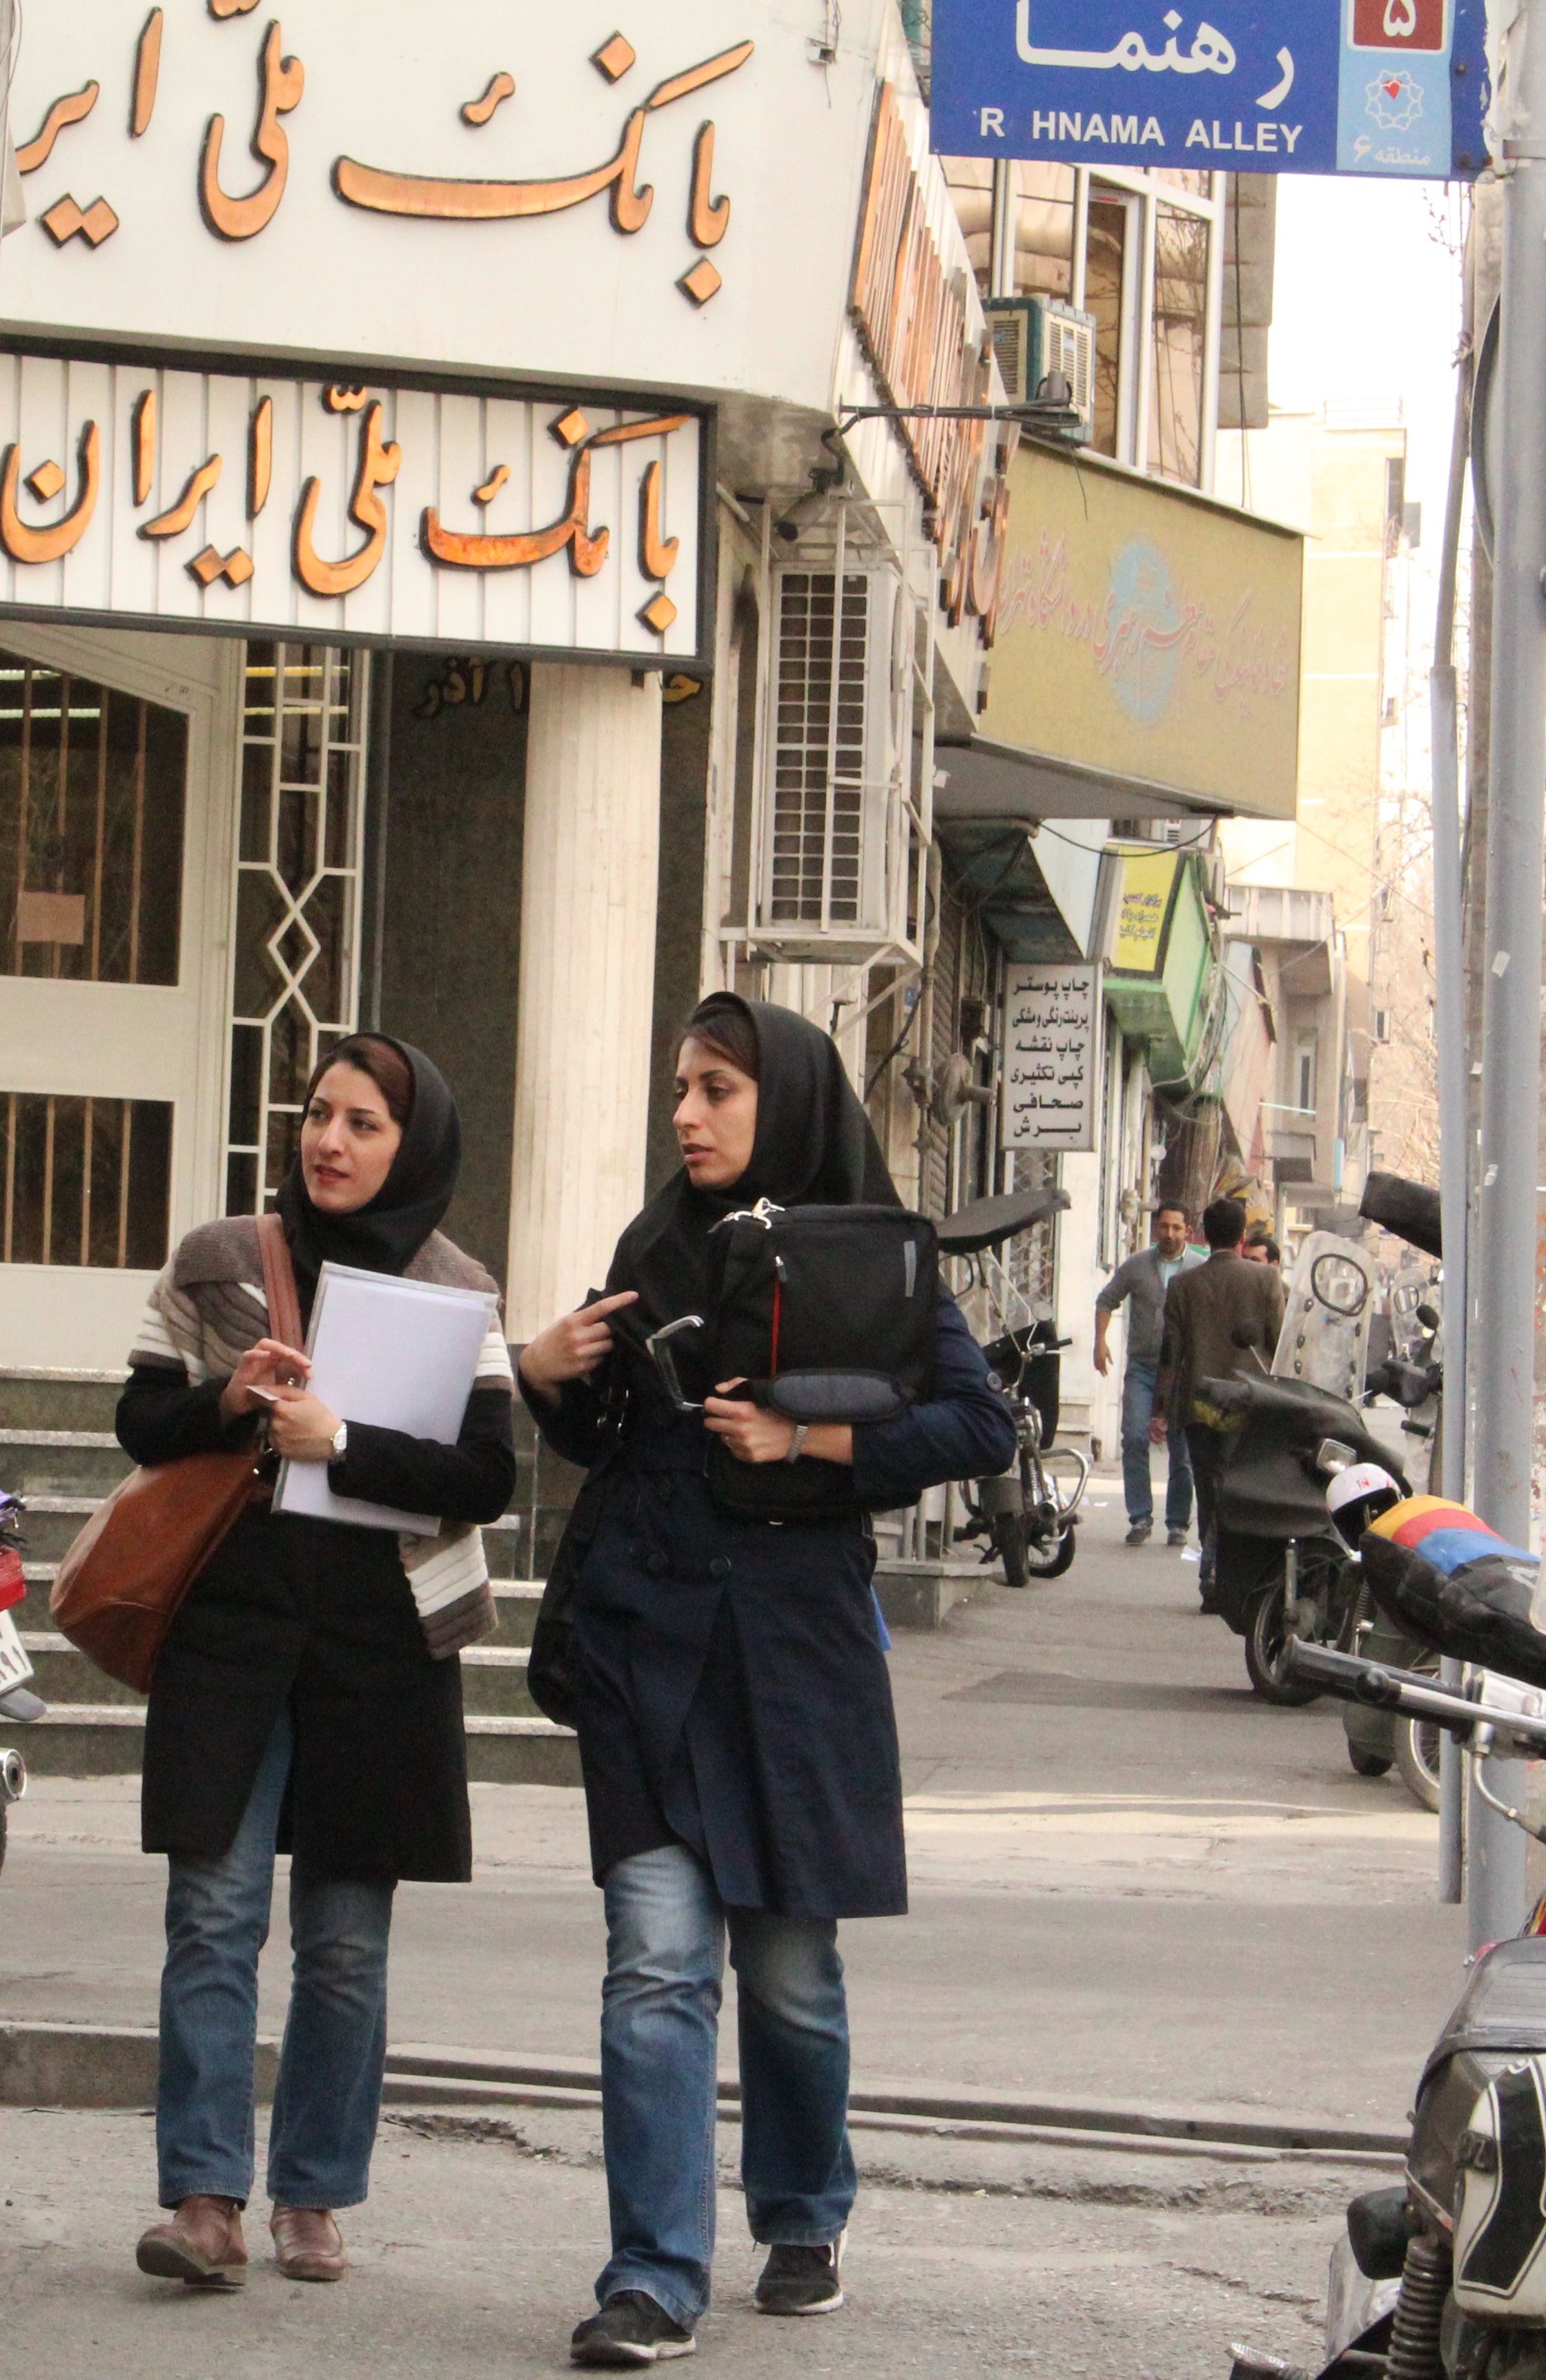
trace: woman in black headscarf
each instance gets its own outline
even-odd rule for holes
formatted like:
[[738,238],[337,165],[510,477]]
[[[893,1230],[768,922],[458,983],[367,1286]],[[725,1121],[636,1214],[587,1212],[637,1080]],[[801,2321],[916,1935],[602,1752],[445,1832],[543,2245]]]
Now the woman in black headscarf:
[[[175,2212],[139,2240],[139,2269],[196,2286],[232,2287],[247,2276],[240,2213],[250,2192],[258,1956],[267,1932],[275,1849],[290,1849],[294,1985],[273,2107],[268,2172],[276,2261],[288,2278],[337,2280],[347,2262],[332,2211],[365,2199],[384,2062],[387,1942],[396,1879],[466,1880],[471,1850],[458,1650],[493,1626],[477,1525],[501,1513],[513,1488],[513,1376],[498,1323],[489,1330],[456,1443],[421,1440],[332,1413],[306,1386],[307,1357],[271,1333],[256,1219],[244,1215],[187,1235],[153,1289],[116,1415],[119,1441],[142,1464],[254,1446],[259,1490],[195,1582],[168,1631],[150,1690],[143,1781],[143,1848],[169,1855],[157,2124],[161,2204]],[[489,1277],[436,1229],[456,1184],[461,1131],[452,1094],[429,1059],[407,1044],[362,1034],[335,1047],[307,1086],[298,1160],[276,1194],[306,1327],[324,1261],[446,1285],[491,1291]],[[432,1540],[271,1511],[277,1457],[325,1464],[337,1493],[443,1521]]]
[[574,1689],[596,1878],[606,1893],[610,1954],[602,2016],[603,2110],[613,2252],[596,2287],[600,2311],[575,2330],[571,2353],[582,2365],[627,2366],[687,2353],[708,2295],[714,2225],[717,2024],[726,1931],[737,1975],[745,2197],[753,2236],[769,2248],[755,2301],[768,2314],[822,2314],[840,2305],[839,2252],[855,2186],[847,2133],[848,2034],[837,1920],[904,1912],[906,1892],[898,1744],[878,1615],[871,1589],[875,1548],[862,1518],[778,1524],[724,1517],[706,1482],[707,1432],[749,1464],[807,1459],[852,1467],[855,1503],[875,1510],[911,1503],[929,1485],[1003,1468],[1013,1456],[1013,1424],[955,1305],[942,1295],[929,1397],[888,1423],[795,1428],[677,1360],[687,1395],[705,1398],[703,1415],[675,1410],[641,1350],[644,1333],[708,1307],[712,1226],[763,1196],[779,1205],[897,1203],[880,1151],[830,1038],[791,1011],[718,993],[694,1012],[680,1053],[675,1121],[683,1168],[622,1235],[604,1297],[555,1324],[522,1351],[520,1381],[538,1427],[560,1452],[589,1468],[560,1561],[575,1563]]

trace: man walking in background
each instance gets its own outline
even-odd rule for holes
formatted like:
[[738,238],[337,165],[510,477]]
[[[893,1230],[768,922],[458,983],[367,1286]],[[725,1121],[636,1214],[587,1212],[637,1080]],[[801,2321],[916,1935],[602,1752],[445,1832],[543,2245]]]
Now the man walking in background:
[[[1221,1197],[1208,1206],[1202,1220],[1209,1251],[1207,1261],[1170,1282],[1164,1313],[1162,1355],[1156,1390],[1156,1435],[1166,1427],[1164,1417],[1175,1412],[1184,1427],[1196,1487],[1202,1556],[1201,1583],[1203,1610],[1213,1611],[1216,1488],[1229,1440],[1226,1416],[1199,1390],[1202,1381],[1255,1375],[1272,1362],[1285,1314],[1285,1293],[1279,1269],[1268,1262],[1248,1262],[1242,1254],[1247,1211],[1238,1200]],[[1248,1325],[1251,1343],[1238,1344],[1234,1333]]]
[[[1155,1213],[1153,1244],[1122,1262],[1096,1299],[1093,1361],[1103,1378],[1110,1368],[1108,1332],[1111,1315],[1127,1300],[1129,1310],[1121,1416],[1121,1444],[1125,1501],[1129,1525],[1126,1542],[1133,1547],[1148,1542],[1153,1524],[1151,1448],[1166,1292],[1177,1274],[1203,1261],[1188,1245],[1188,1217],[1181,1207],[1166,1204]],[[1169,1465],[1166,1501],[1166,1541],[1171,1548],[1185,1545],[1192,1510],[1192,1478],[1185,1439],[1178,1430],[1169,1434]]]

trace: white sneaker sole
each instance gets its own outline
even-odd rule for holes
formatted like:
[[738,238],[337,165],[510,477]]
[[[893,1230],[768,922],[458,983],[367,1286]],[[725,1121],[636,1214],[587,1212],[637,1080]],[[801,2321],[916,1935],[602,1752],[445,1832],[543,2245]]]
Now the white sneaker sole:
[[783,2318],[817,2316],[834,2313],[841,2308],[845,2302],[842,2291],[839,2290],[834,2296],[814,2304],[779,2306],[756,2303],[756,2311],[762,2314]]

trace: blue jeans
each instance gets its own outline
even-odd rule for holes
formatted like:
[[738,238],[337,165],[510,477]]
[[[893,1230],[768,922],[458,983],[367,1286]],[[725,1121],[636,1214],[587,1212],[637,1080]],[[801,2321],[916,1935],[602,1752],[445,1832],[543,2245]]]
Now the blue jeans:
[[707,2305],[715,2230],[717,2046],[726,1932],[737,1976],[743,2114],[743,2178],[752,2237],[762,2243],[828,2244],[842,2233],[857,2182],[846,2129],[849,2058],[846,2004],[834,1922],[723,1908],[707,1868],[682,1845],[667,1846],[619,1862],[604,1878],[610,1960],[603,1993],[601,2044],[604,2141],[613,2252],[596,2286],[599,2303],[626,2289],[644,2291],[689,2327]]
[[[268,1934],[278,1823],[292,1758],[293,1729],[286,1711],[265,1751],[240,1828],[229,1852],[214,1859],[171,1854],[166,1911],[167,1954],[162,1980],[157,2133],[161,2204],[173,2207],[190,2193],[211,2193],[248,2202],[254,2174],[254,2080],[259,1956]],[[293,1985],[272,2111],[268,2172],[268,2192],[276,2204],[339,2209],[364,2202],[378,2119],[386,2043],[386,1973],[393,1888],[390,1883],[312,1880],[293,1868],[290,1892]]]
[[[1153,1504],[1150,1468],[1151,1444],[1149,1433],[1153,1409],[1159,1359],[1129,1358],[1125,1369],[1120,1423],[1124,1494],[1129,1524],[1153,1523]],[[1185,1437],[1172,1415],[1168,1434],[1168,1475],[1166,1500],[1166,1528],[1186,1530],[1191,1519],[1193,1482]]]

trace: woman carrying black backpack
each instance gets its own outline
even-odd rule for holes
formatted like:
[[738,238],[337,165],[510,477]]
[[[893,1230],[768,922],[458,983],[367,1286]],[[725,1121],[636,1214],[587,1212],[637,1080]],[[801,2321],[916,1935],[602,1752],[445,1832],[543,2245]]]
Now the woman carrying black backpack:
[[[574,2333],[576,2363],[624,2368],[689,2353],[707,2299],[714,2233],[717,2029],[726,1933],[737,1975],[745,2198],[753,2237],[770,2250],[755,2295],[765,2313],[821,2314],[840,2306],[839,2251],[856,2185],[846,2125],[850,2045],[836,1921],[906,1911],[900,1761],[864,1512],[910,1504],[928,1485],[1003,1469],[1013,1456],[1014,1424],[953,1301],[937,1298],[933,1382],[892,1419],[801,1427],[767,1404],[716,1390],[711,1349],[720,1220],[755,1206],[898,1207],[880,1151],[831,1039],[790,1010],[716,993],[690,1019],[679,1059],[675,1123],[684,1166],[622,1235],[603,1298],[556,1322],[524,1350],[520,1380],[539,1429],[561,1454],[589,1468],[561,1561],[574,1567],[572,1698],[585,1773],[595,1879],[605,1890],[610,1949],[602,2013],[603,2112],[613,2252],[596,2287],[600,2310]],[[803,1463],[844,1487],[837,1517],[779,1521],[731,1516],[711,1488],[710,1437],[743,1466]],[[707,1321],[670,1342],[685,1408],[673,1402],[644,1347],[646,1336],[689,1314]]]

